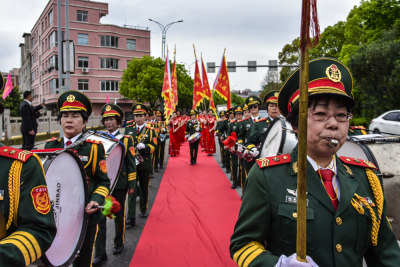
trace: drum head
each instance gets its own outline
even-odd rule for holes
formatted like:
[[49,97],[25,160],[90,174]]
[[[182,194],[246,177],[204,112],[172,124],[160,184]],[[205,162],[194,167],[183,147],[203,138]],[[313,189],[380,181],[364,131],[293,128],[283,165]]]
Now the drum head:
[[106,159],[107,173],[108,176],[110,180],[110,187],[111,191],[112,191],[116,184],[122,165],[124,158],[124,149],[122,145],[118,143],[116,143],[116,144],[109,153]]
[[292,128],[289,123],[288,123],[282,118],[280,117],[272,121],[266,132],[266,137],[264,142],[262,145],[260,156],[261,158],[266,157],[277,156],[275,155],[290,153],[297,144],[297,140],[294,133],[292,132]]
[[[57,233],[51,246],[44,255],[43,261],[50,266],[69,266],[75,258],[82,245],[86,231],[88,214],[85,211],[85,207],[88,200],[87,186],[85,178],[86,177],[82,163],[76,155],[69,151],[66,151],[58,155],[45,161],[44,167],[46,174],[46,180],[57,229]],[[38,155],[42,157],[45,155]]]

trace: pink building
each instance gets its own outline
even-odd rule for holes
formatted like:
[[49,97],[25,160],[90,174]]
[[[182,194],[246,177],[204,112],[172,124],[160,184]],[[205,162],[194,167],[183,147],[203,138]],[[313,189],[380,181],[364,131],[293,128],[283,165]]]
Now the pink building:
[[[108,4],[99,2],[79,0],[69,0],[69,39],[75,43],[75,71],[70,77],[70,89],[79,90],[87,95],[92,101],[94,115],[99,115],[101,106],[104,105],[108,94],[111,103],[115,102],[122,107],[125,112],[131,112],[132,101],[121,96],[118,91],[118,85],[123,74],[123,70],[127,68],[129,61],[133,58],[140,58],[145,55],[150,55],[150,32],[147,28],[137,27],[122,27],[114,25],[101,24],[100,19],[108,14]],[[55,111],[55,105],[61,88],[58,83],[57,1],[58,0],[50,0],[32,30],[30,36],[30,49],[31,89],[36,97],[32,104],[36,105],[44,101],[48,109]],[[61,4],[62,35],[65,39],[65,0]]]

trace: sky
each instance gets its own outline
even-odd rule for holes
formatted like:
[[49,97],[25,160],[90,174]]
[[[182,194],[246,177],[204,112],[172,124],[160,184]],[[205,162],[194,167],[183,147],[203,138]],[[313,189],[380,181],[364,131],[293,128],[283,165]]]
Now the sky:
[[[161,57],[161,29],[154,23],[149,21],[149,18],[157,21],[164,25],[174,21],[183,20],[183,22],[172,25],[167,31],[166,40],[170,53],[170,58],[175,45],[177,51],[176,58],[177,62],[185,65],[191,72],[192,78],[194,73],[194,59],[193,44],[195,44],[198,60],[202,54],[204,62],[215,62],[219,67],[224,48],[227,61],[236,61],[236,65],[246,65],[248,61],[256,61],[260,65],[266,65],[269,60],[278,60],[278,54],[285,44],[291,43],[300,33],[301,0],[249,0],[245,1],[233,0],[204,0],[200,1],[188,0],[104,0],[98,2],[105,2],[109,4],[109,14],[101,19],[101,23],[121,26],[125,25],[148,27],[151,31],[151,56]],[[13,68],[19,68],[21,64],[19,44],[23,42],[22,34],[30,31],[48,2],[48,0],[13,0],[3,1],[0,18],[0,71],[7,72]],[[317,4],[321,32],[328,26],[332,26],[339,21],[345,21],[348,14],[353,7],[360,4],[360,0],[339,0],[333,1],[319,0]],[[229,73],[231,90],[242,90],[247,88],[258,92],[261,88],[261,84],[267,72],[267,68],[258,68],[257,72],[249,73],[246,68],[237,68],[236,73]],[[216,74],[209,73],[208,78],[212,86]]]

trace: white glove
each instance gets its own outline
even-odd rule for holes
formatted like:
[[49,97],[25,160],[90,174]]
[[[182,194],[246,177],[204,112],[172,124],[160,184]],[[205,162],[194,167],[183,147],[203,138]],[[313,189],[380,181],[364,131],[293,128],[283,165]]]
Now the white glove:
[[189,138],[189,134],[185,135],[185,138],[188,139]]
[[198,126],[194,129],[197,131],[201,130],[200,129]]
[[141,143],[140,142],[137,146],[137,150],[138,148],[140,150],[145,148],[145,144]]
[[255,157],[254,158],[258,156],[259,155],[259,151],[254,147],[255,148],[250,149],[249,153],[253,156],[251,157]]
[[238,145],[237,151],[240,153],[244,152],[243,151],[243,147]]
[[297,254],[295,253],[288,257],[284,255],[281,255],[278,262],[275,266],[276,267],[318,267],[318,265],[313,261],[311,257],[307,256],[306,257],[306,261],[308,262],[301,262],[296,259]]

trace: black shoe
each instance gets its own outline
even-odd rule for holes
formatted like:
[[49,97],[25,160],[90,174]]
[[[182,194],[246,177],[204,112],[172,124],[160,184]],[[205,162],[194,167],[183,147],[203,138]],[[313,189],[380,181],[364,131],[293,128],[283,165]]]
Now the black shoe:
[[113,254],[116,255],[121,253],[124,249],[124,245],[118,245],[120,246],[115,246],[113,249]]
[[155,171],[153,172],[159,172],[158,168],[153,170]]
[[159,169],[163,169],[163,166],[160,166]]
[[143,218],[145,218],[149,215],[148,214],[146,211],[142,211],[144,212],[141,212],[140,216]]
[[226,170],[226,173],[230,173],[230,171],[228,167]]
[[232,184],[231,188],[233,189],[237,188],[237,185],[236,184]]
[[103,262],[107,260],[107,256],[105,253],[104,255],[98,256],[93,259],[92,265],[94,266],[98,266],[102,264]]
[[136,224],[135,218],[131,219],[127,219],[126,222],[126,226],[129,227],[134,227]]

